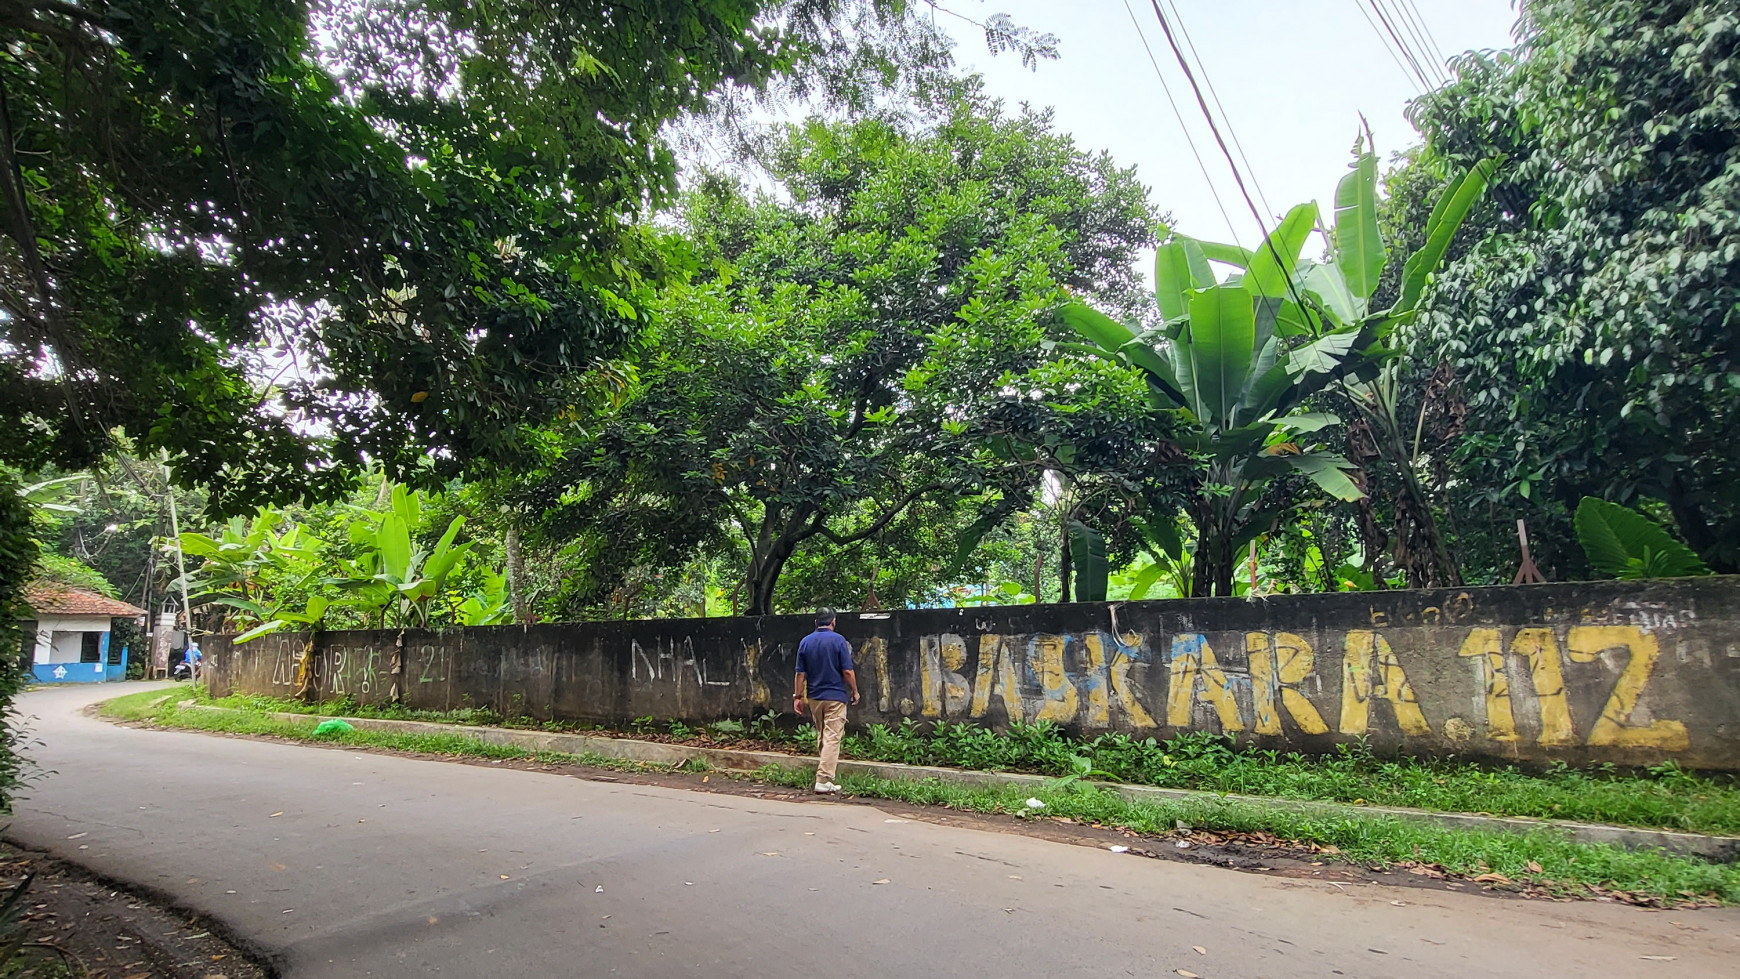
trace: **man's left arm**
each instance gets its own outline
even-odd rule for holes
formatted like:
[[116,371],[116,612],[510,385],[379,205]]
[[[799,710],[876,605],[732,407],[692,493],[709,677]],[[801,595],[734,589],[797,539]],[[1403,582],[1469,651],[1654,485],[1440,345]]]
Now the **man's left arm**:
[[842,649],[841,657],[842,661],[842,676],[850,692],[850,704],[855,705],[859,703],[860,699],[859,690],[857,685],[851,647],[850,643],[842,637],[841,641]]

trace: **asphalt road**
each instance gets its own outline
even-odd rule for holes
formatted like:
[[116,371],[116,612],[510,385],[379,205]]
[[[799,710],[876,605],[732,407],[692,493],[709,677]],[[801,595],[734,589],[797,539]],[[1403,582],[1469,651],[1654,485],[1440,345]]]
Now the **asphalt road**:
[[286,977],[430,976],[479,977],[703,976],[720,977],[1092,976],[1311,977],[1318,976],[1731,977],[1740,972],[1740,910],[1653,912],[1594,902],[1563,903],[1278,878],[1135,857],[1010,834],[905,821],[869,806],[771,801],[345,751],[114,726],[82,715],[84,705],[122,692],[113,686],[45,688],[20,700],[39,743],[30,752],[52,774],[30,789],[5,835],[201,910],[268,955]]

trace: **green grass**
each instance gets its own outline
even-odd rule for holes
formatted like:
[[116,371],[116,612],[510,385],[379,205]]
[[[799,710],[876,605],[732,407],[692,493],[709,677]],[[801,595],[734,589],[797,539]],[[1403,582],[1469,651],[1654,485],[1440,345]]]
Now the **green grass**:
[[[179,729],[222,733],[280,737],[322,743],[486,759],[525,759],[547,763],[574,764],[628,771],[663,771],[669,768],[620,760],[588,752],[579,754],[538,750],[484,742],[461,733],[400,733],[356,729],[319,736],[314,734],[316,719],[280,719],[260,713],[235,713],[179,708],[178,703],[189,699],[182,690],[168,692],[150,691],[119,697],[100,705],[101,715],[123,721],[146,722]],[[213,703],[200,697],[203,704]]]
[[[1138,802],[1080,783],[1038,789],[971,787],[927,781],[892,780],[853,774],[839,779],[850,794],[968,811],[1034,817],[1025,800],[1036,796],[1046,804],[1038,813],[1154,834],[1171,831],[1179,821],[1205,831],[1267,832],[1281,839],[1332,847],[1340,853],[1327,856],[1381,869],[1409,862],[1437,865],[1452,873],[1471,875],[1496,873],[1567,895],[1589,895],[1594,888],[1631,894],[1668,903],[1695,899],[1740,904],[1740,865],[1712,863],[1653,850],[1629,851],[1615,846],[1579,843],[1547,828],[1527,834],[1487,833],[1417,825],[1374,813],[1331,816],[1299,813],[1213,796],[1181,801]],[[184,729],[253,735],[465,757],[529,759],[551,764],[574,764],[630,771],[666,771],[670,769],[585,754],[540,751],[479,741],[462,733],[412,734],[358,730],[322,737],[313,736],[314,719],[276,719],[259,714],[180,709],[185,693],[150,691],[110,700],[100,708],[105,716]],[[769,784],[806,789],[814,770],[801,766],[764,768],[751,776]],[[705,771],[705,765],[690,765],[685,770]]]
[[[1084,741],[1070,738],[1052,724],[1018,725],[1005,734],[974,725],[941,722],[927,728],[909,721],[897,726],[872,725],[864,734],[848,736],[843,747],[847,758],[1062,776],[1078,770],[1082,760],[1101,777],[1134,784],[1283,798],[1572,820],[1740,836],[1740,781],[1732,776],[1693,774],[1669,764],[1642,771],[1602,767],[1582,770],[1563,765],[1540,769],[1409,758],[1383,760],[1358,745],[1345,745],[1333,756],[1309,756],[1241,747],[1220,736],[1194,731],[1163,741],[1112,733]],[[490,711],[470,708],[447,712],[365,707],[342,701],[313,706],[272,698],[239,696],[212,702],[247,710],[270,710],[577,731],[581,726],[506,719]],[[814,728],[783,731],[765,718],[748,726],[759,739],[779,741],[799,750],[814,750]],[[647,717],[636,729],[667,731],[671,728]],[[715,731],[713,743],[729,743],[729,736]]]

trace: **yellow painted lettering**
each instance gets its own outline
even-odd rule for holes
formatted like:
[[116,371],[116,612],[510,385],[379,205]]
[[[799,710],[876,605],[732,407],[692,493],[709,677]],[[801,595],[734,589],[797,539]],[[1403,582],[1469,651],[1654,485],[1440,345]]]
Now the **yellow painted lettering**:
[[1689,735],[1683,723],[1672,720],[1653,720],[1649,725],[1632,725],[1630,718],[1649,679],[1660,651],[1656,637],[1634,626],[1580,626],[1571,628],[1566,642],[1573,662],[1593,662],[1605,649],[1628,648],[1630,657],[1587,741],[1590,746],[1644,747],[1683,752],[1689,745]]
[[1086,673],[1084,684],[1087,707],[1085,726],[1089,728],[1107,728],[1110,723],[1110,703],[1108,695],[1108,666],[1104,652],[1101,633],[1093,631],[1086,634],[1082,640],[1086,655]]
[[877,678],[877,703],[879,712],[888,713],[891,709],[891,682],[887,665],[887,649],[886,640],[880,637],[871,637],[862,644],[854,654],[854,665],[860,667],[869,666]]
[[1132,669],[1139,661],[1128,654],[1125,649],[1139,649],[1143,647],[1143,637],[1134,633],[1128,633],[1121,637],[1114,637],[1115,644],[1108,668],[1111,696],[1132,728],[1150,729],[1158,726],[1152,716],[1140,702],[1129,675]]
[[1174,637],[1169,658],[1168,726],[1187,727],[1191,724],[1192,709],[1198,698],[1212,706],[1216,712],[1223,733],[1234,733],[1244,730],[1237,703],[1211,648],[1202,634],[1185,634]]
[[1565,746],[1577,744],[1577,737],[1569,710],[1557,640],[1550,628],[1527,628],[1518,630],[1511,643],[1511,652],[1525,658],[1539,704],[1541,731],[1538,744],[1550,746]]
[[1486,736],[1489,741],[1513,742],[1518,739],[1513,716],[1504,655],[1499,630],[1490,628],[1477,628],[1470,631],[1459,652],[1460,657],[1473,659],[1479,668],[1485,694]]
[[986,634],[980,636],[976,675],[969,714],[975,719],[986,716],[993,693],[1000,694],[1009,721],[1025,720],[1013,665],[1006,638],[1000,635]]
[[1411,686],[1391,646],[1383,636],[1371,630],[1353,630],[1347,634],[1345,646],[1343,691],[1340,733],[1348,735],[1364,735],[1368,730],[1370,702],[1375,698],[1386,700],[1391,704],[1399,727],[1404,735],[1415,736],[1430,735],[1430,729]]
[[1040,634],[1033,637],[1031,657],[1042,693],[1042,701],[1034,721],[1049,721],[1060,724],[1073,723],[1079,706],[1079,696],[1074,684],[1067,675],[1063,656],[1066,642],[1065,637],[1049,634]]
[[1313,671],[1314,655],[1309,644],[1299,635],[1283,632],[1272,636],[1267,633],[1247,633],[1247,652],[1252,678],[1256,734],[1279,735],[1284,732],[1276,708],[1277,700],[1304,733],[1314,735],[1327,734],[1328,728],[1317,710],[1297,687]]
[[924,636],[920,637],[922,715],[931,718],[957,715],[968,703],[969,693],[966,681],[958,671],[965,665],[966,649],[964,640],[958,635],[945,634],[938,636]]

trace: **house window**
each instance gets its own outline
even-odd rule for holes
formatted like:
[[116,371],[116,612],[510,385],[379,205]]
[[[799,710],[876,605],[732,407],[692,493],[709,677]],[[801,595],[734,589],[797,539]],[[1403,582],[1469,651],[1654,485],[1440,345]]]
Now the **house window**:
[[101,663],[101,638],[104,633],[96,632],[84,632],[82,638],[80,663]]

